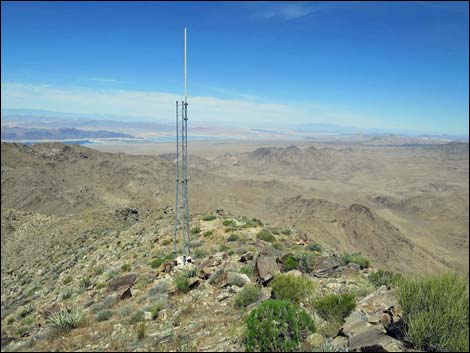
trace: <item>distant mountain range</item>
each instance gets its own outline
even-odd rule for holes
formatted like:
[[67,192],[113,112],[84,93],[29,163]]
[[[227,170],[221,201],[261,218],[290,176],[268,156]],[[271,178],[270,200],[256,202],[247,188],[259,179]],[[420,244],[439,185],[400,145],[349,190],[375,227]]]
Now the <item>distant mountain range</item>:
[[44,128],[27,128],[3,126],[1,128],[1,139],[8,141],[25,141],[48,140],[68,140],[94,138],[135,138],[134,136],[123,133],[101,130],[93,131],[81,130],[74,128],[42,129]]

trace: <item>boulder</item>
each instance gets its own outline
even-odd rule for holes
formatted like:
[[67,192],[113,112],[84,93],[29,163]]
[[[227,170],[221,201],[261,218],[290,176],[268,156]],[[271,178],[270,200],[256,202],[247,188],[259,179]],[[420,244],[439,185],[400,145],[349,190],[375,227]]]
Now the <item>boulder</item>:
[[378,330],[372,326],[365,326],[353,336],[349,338],[349,351],[372,352],[396,352],[403,351],[404,347],[401,342],[389,336]]
[[316,277],[324,278],[328,277],[332,277],[334,275],[341,264],[339,259],[336,257],[331,257],[321,256],[323,257],[319,257],[314,266],[313,271],[313,275]]
[[136,281],[137,275],[136,273],[130,273],[130,274],[117,278],[110,282],[108,286],[108,291],[111,292],[117,292],[118,295],[120,299],[124,299],[132,296],[131,289],[134,285]]
[[260,254],[256,260],[255,269],[262,284],[265,285],[277,274],[280,273],[278,266],[274,257],[267,255]]

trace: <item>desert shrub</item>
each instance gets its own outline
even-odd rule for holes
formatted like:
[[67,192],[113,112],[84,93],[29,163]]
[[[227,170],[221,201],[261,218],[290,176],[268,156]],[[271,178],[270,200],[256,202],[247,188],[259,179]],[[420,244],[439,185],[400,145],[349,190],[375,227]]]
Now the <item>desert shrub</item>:
[[165,246],[170,245],[172,243],[172,239],[170,238],[166,238],[168,239],[163,239],[162,241],[162,245]]
[[299,262],[295,256],[289,255],[286,260],[284,264],[284,270],[287,272],[298,268],[299,264]]
[[324,342],[321,344],[312,351],[316,352],[341,352],[335,346],[328,342]]
[[286,300],[290,301],[294,303],[298,303],[307,298],[312,296],[314,289],[314,283],[310,279],[300,276],[296,276],[284,274],[281,274],[276,276],[273,280],[271,285],[273,298],[282,300]]
[[355,307],[355,296],[352,294],[332,294],[319,299],[315,303],[315,308],[318,314],[324,319],[330,321],[341,321],[350,314]]
[[19,312],[19,316],[22,318],[24,318],[32,313],[35,309],[35,307],[31,304],[30,304],[21,308],[21,310]]
[[142,322],[144,319],[144,311],[140,310],[136,311],[131,318],[131,322],[133,323]]
[[221,246],[220,244],[219,250],[220,252],[224,252],[230,249],[229,247],[223,244]]
[[231,249],[226,253],[230,256],[231,256],[235,254],[235,251],[232,249]]
[[271,231],[272,234],[276,235],[280,235],[280,230],[277,228],[272,228]]
[[282,250],[284,247],[282,243],[278,241],[276,241],[272,243],[272,245],[274,249],[282,251]]
[[313,269],[315,264],[315,261],[316,257],[314,253],[308,252],[302,252],[296,255],[296,259],[298,260],[298,265],[297,269],[304,273],[309,273],[314,270]]
[[194,249],[193,257],[196,259],[204,258],[207,254],[207,252],[203,249],[196,249],[195,251]]
[[205,237],[209,237],[213,235],[213,231],[207,231],[203,233],[204,238]]
[[156,304],[146,308],[145,311],[146,311],[150,312],[152,316],[152,320],[155,320],[158,316],[159,312],[163,309],[163,304],[161,303],[157,303],[159,304]]
[[63,284],[66,285],[72,282],[72,280],[73,280],[71,276],[67,276],[63,281]]
[[235,224],[233,220],[225,220],[224,219],[223,224],[226,227],[231,226],[235,226]]
[[239,240],[239,238],[237,234],[232,233],[227,239],[228,242],[234,242]]
[[403,277],[401,274],[392,272],[393,271],[384,270],[380,269],[379,271],[373,272],[368,275],[368,280],[376,287],[384,286],[391,287],[398,285],[403,279]]
[[81,289],[85,289],[89,287],[91,285],[91,281],[89,277],[84,277],[80,279],[80,287]]
[[62,296],[61,296],[63,300],[67,300],[67,299],[71,298],[71,297],[73,294],[73,289],[71,288],[66,288],[62,294]]
[[187,278],[197,277],[197,268],[195,267],[187,267],[182,273],[183,276]]
[[151,298],[152,297],[158,294],[167,293],[169,289],[169,285],[167,281],[163,279],[162,279],[153,287],[150,289],[148,294]]
[[464,279],[454,274],[447,274],[434,277],[406,279],[401,282],[398,288],[398,299],[403,311],[403,317],[405,325],[405,332],[407,336],[417,349],[429,351],[456,351],[469,352],[469,298],[468,285]]
[[95,289],[98,290],[99,290],[106,287],[106,283],[102,282],[100,282],[96,284]]
[[246,351],[251,352],[255,351],[270,352],[279,352],[298,351],[300,344],[302,338],[307,336],[310,332],[314,332],[315,328],[313,321],[305,311],[297,305],[287,301],[277,300],[268,300],[252,311],[247,319],[246,346]]
[[14,323],[16,319],[15,318],[13,315],[11,315],[7,317],[5,321],[7,325],[10,325]]
[[263,223],[259,220],[255,218],[250,219],[252,220],[246,221],[246,223],[241,227],[244,228],[251,228],[262,227],[263,225]]
[[188,278],[184,275],[178,275],[175,279],[175,284],[178,290],[184,293],[190,292],[189,291],[189,282]]
[[205,221],[211,221],[216,219],[217,217],[214,215],[210,214],[203,217],[204,222]]
[[342,260],[343,264],[355,263],[355,264],[359,265],[361,269],[368,268],[370,265],[370,260],[366,257],[362,255],[359,253],[352,253],[350,254],[345,254],[342,256]]
[[288,236],[292,234],[292,233],[291,229],[287,228],[283,228],[282,230],[281,228],[281,232],[283,235],[287,235]]
[[257,233],[257,239],[259,239],[268,242],[274,242],[276,239],[269,231],[264,229],[264,230],[261,231]]
[[99,275],[100,275],[104,272],[105,268],[105,266],[103,265],[99,265],[93,268],[93,273],[98,276]]
[[252,277],[254,273],[254,271],[252,267],[248,266],[244,266],[240,269],[240,273],[246,274],[248,277]]
[[111,310],[101,310],[97,312],[95,316],[97,321],[106,321],[110,319],[112,317],[113,313]]
[[140,322],[136,327],[136,332],[138,340],[140,340],[144,339],[147,333],[147,330],[146,325],[144,322]]
[[198,234],[202,231],[201,230],[200,226],[196,226],[192,228],[190,232],[191,232],[192,235]]
[[252,284],[248,284],[243,287],[243,288],[235,297],[235,306],[239,308],[248,306],[249,305],[257,301],[261,292],[259,288]]
[[131,266],[130,264],[126,263],[121,266],[121,271],[124,272],[128,272],[130,270]]
[[308,250],[314,252],[322,252],[322,249],[320,245],[318,244],[309,244],[307,247]]
[[172,259],[173,258],[173,254],[169,254],[165,256],[161,256],[151,260],[150,263],[151,268],[159,268],[164,262]]
[[225,234],[226,233],[234,232],[238,230],[237,227],[233,226],[227,226],[229,227],[225,228],[224,232],[225,230]]
[[80,324],[85,316],[85,313],[81,309],[75,308],[64,308],[50,315],[47,321],[50,326],[55,329],[60,330],[71,330],[77,328]]

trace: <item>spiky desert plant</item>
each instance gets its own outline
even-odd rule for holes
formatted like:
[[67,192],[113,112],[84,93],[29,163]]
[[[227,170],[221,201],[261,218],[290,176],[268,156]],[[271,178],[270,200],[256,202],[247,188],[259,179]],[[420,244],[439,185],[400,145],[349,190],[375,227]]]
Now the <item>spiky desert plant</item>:
[[77,328],[85,317],[84,311],[78,308],[64,308],[54,313],[48,318],[49,325],[54,328],[60,330],[71,330]]

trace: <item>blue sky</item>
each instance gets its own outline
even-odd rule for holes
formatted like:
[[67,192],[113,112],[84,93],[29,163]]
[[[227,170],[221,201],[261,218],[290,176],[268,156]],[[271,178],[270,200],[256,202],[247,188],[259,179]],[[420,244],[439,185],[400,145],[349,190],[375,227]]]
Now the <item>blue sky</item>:
[[119,116],[131,119],[170,121],[174,120],[174,101],[183,95],[183,27],[188,26],[188,60],[190,105],[189,116],[195,122],[238,122],[239,126],[286,126],[309,123],[326,123],[389,130],[414,130],[430,133],[469,134],[469,46],[468,23],[469,11],[467,2],[313,2],[95,2],[2,2],[1,6],[1,60],[2,108],[19,109],[37,109],[73,113]]

